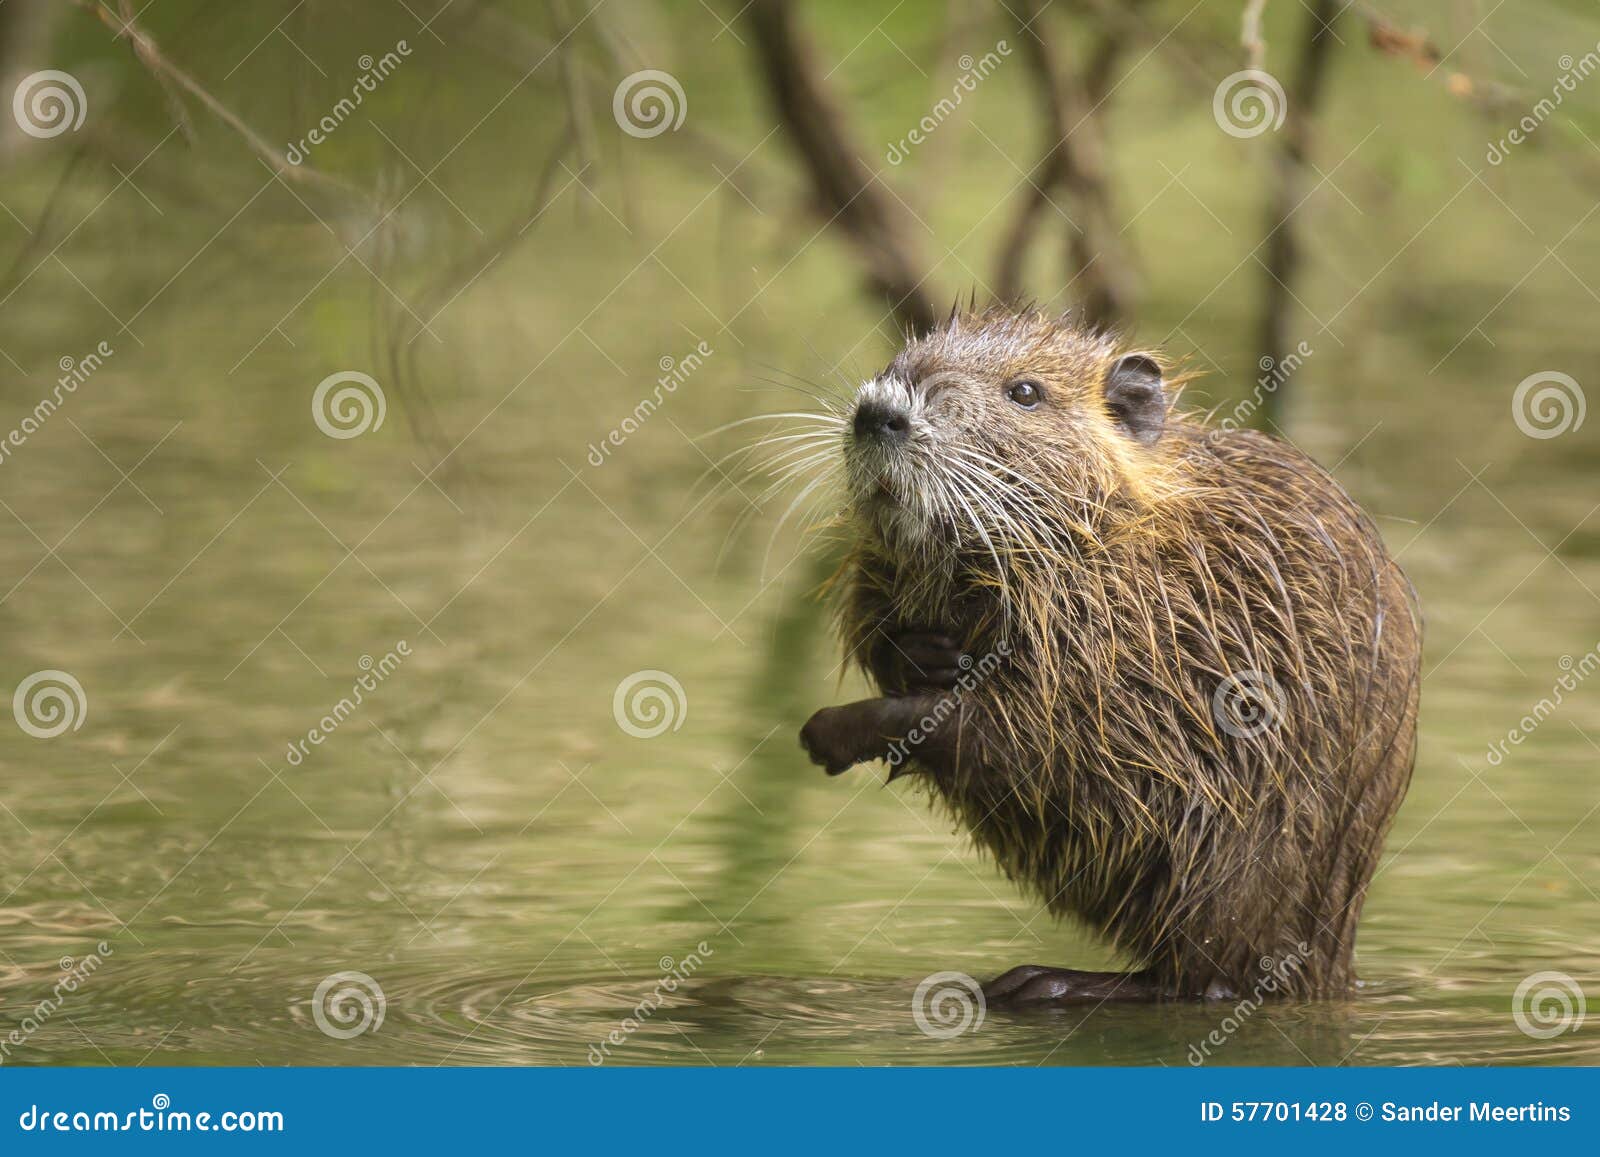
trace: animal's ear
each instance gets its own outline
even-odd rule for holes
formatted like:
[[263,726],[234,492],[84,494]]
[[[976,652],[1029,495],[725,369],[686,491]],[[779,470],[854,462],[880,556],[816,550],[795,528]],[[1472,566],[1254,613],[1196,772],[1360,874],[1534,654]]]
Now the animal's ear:
[[1105,383],[1105,398],[1109,411],[1134,440],[1147,445],[1156,441],[1163,431],[1167,412],[1161,369],[1155,360],[1147,355],[1134,353],[1121,357],[1111,367]]

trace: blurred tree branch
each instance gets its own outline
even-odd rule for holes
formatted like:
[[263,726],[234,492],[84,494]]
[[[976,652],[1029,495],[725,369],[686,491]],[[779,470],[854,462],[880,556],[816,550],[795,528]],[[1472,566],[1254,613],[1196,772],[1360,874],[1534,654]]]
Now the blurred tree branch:
[[1064,189],[1080,219],[1068,222],[1068,283],[1084,283],[1080,292],[1086,314],[1096,323],[1111,324],[1132,316],[1138,294],[1134,263],[1116,227],[1097,114],[1109,96],[1111,75],[1128,39],[1125,24],[1100,21],[1100,34],[1085,70],[1085,84],[1081,87],[1048,38],[1035,26],[1045,14],[1038,0],[1018,0],[1011,9],[1028,61],[1033,70],[1046,133],[1043,156],[1036,162],[1002,241],[997,264],[996,291],[1002,299],[1015,302],[1023,295],[1023,267],[1053,189]]
[[[1444,64],[1445,56],[1425,30],[1404,30],[1369,4],[1354,0],[1350,7],[1366,22],[1369,46],[1381,54],[1411,62],[1427,76],[1431,76]],[[1516,94],[1514,89],[1495,81],[1477,78],[1460,69],[1446,69],[1443,82],[1451,95],[1474,102],[1483,108],[1492,110],[1508,105]]]
[[1268,0],[1247,0],[1241,19],[1241,44],[1246,51],[1248,68],[1260,70],[1264,68],[1267,45],[1262,30],[1262,21]]
[[192,128],[177,88],[190,94],[237,134],[279,176],[297,183],[317,186],[366,199],[361,190],[308,164],[292,165],[263,137],[163,53],[155,41],[137,22],[129,0],[119,0],[121,14],[114,13],[106,6],[93,0],[69,0],[95,16],[121,39],[127,39],[135,55],[162,88],[186,137],[192,137]]
[[[1345,6],[1343,0],[1310,0],[1297,64],[1286,91],[1287,105],[1283,130],[1274,136],[1275,155],[1271,173],[1266,222],[1263,303],[1258,342],[1262,359],[1270,358],[1272,366],[1282,365],[1289,352],[1288,328],[1294,300],[1292,286],[1299,272],[1301,249],[1295,214],[1307,195],[1309,159],[1317,115],[1326,90],[1326,80],[1335,37],[1333,27]],[[1285,401],[1283,389],[1267,393],[1261,412],[1265,421],[1279,423]]]
[[[524,26],[497,9],[478,3],[453,6],[444,17],[451,32],[467,37],[475,48],[504,63],[519,76],[558,50],[555,41]],[[710,158],[740,198],[761,206],[770,196],[762,181],[766,174],[750,172],[757,167],[747,159],[741,164],[741,152],[695,126],[691,119],[675,133],[690,149]],[[563,84],[588,87],[583,107],[587,116],[588,103],[601,88],[608,94],[623,67],[613,51],[610,62],[619,66],[608,73],[575,52],[562,55]],[[591,24],[601,32],[601,45],[609,50],[605,24],[598,15],[590,17]]]
[[785,129],[807,173],[821,214],[848,239],[864,269],[868,287],[875,298],[887,298],[900,325],[913,332],[925,332],[933,326],[936,313],[924,284],[927,276],[914,252],[905,210],[879,186],[879,176],[865,165],[850,126],[817,67],[814,50],[797,25],[789,0],[752,0],[744,9],[745,22],[753,37],[759,77],[777,119]]

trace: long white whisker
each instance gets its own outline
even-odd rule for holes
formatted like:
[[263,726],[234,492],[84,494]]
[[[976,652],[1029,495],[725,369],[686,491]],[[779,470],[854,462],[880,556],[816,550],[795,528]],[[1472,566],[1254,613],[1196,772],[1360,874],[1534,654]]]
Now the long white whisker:
[[805,499],[832,476],[831,471],[820,476],[805,487],[796,497],[779,520],[769,540],[763,559],[761,573],[764,578],[768,570],[771,552],[781,531],[789,518]]
[[719,434],[754,422],[784,419],[798,419],[822,422],[842,428],[847,424],[846,419],[838,414],[825,413],[810,411],[795,411],[758,415],[745,418],[724,425],[696,436],[695,440],[704,440]]

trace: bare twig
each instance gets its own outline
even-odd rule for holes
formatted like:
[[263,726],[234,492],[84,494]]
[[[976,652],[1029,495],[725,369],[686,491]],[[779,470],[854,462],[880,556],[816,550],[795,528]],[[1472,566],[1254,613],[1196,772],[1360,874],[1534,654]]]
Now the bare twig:
[[[354,187],[307,164],[290,165],[278,151],[223,103],[164,55],[152,37],[137,24],[124,0],[122,17],[92,0],[71,0],[75,4],[93,14],[121,38],[126,38],[139,61],[153,74],[168,96],[170,103],[177,102],[178,116],[183,117],[181,104],[173,85],[194,97],[243,139],[249,148],[282,177],[300,184],[315,185],[365,199],[366,195]],[[187,125],[186,119],[180,119],[180,125]]]
[[1260,70],[1264,68],[1267,45],[1262,32],[1262,20],[1268,0],[1246,0],[1241,20],[1241,45],[1245,48],[1247,67],[1251,69]]
[[[170,77],[159,69],[149,68],[162,90],[170,113],[184,140],[192,144],[196,138],[193,126],[181,96]],[[132,6],[131,0],[119,0],[119,8],[122,22],[125,27],[131,26],[135,16]],[[135,52],[140,51],[135,42]],[[150,67],[146,60],[146,68]]]
[[64,193],[81,164],[90,153],[91,141],[86,141],[74,149],[68,162],[61,172],[32,228],[28,230],[28,238],[14,255],[10,264],[0,278],[0,301],[8,299],[15,290],[31,273],[19,276],[22,267],[36,253],[50,246],[53,239],[53,226],[64,202]]
[[579,59],[571,38],[573,24],[564,0],[553,0],[552,12],[566,30],[555,51],[559,79],[566,96],[570,134],[570,146],[574,152],[576,167],[581,183],[588,189],[588,175],[597,157],[593,119],[589,99],[590,91],[580,70]]
[[1447,90],[1455,97],[1471,101],[1486,109],[1500,108],[1511,102],[1517,94],[1514,89],[1492,80],[1476,78],[1460,69],[1441,69],[1445,56],[1425,30],[1404,30],[1370,5],[1359,1],[1351,5],[1367,25],[1369,46],[1383,55],[1410,62],[1429,78],[1439,73]]
[[865,271],[868,288],[875,297],[886,298],[903,328],[922,333],[933,326],[936,313],[924,284],[927,276],[914,253],[906,211],[878,185],[879,178],[863,161],[850,126],[816,65],[813,48],[797,26],[789,0],[752,0],[745,9],[745,19],[753,38],[758,73],[777,117],[785,129],[808,174],[821,215],[847,239]]

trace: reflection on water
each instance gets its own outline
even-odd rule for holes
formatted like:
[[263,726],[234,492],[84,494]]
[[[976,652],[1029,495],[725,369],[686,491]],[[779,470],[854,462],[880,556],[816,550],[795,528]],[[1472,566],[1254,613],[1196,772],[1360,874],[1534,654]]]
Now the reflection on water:
[[[1515,383],[1546,368],[1593,376],[1592,340],[1563,269],[1597,270],[1592,229],[1563,241],[1561,269],[1543,254],[1591,205],[1559,174],[1541,184],[1535,156],[1499,190],[1542,239],[1536,244],[1474,187],[1426,228],[1462,174],[1441,154],[1440,188],[1364,219],[1359,238],[1327,222],[1306,297],[1312,354],[1294,382],[1292,432],[1373,510],[1419,586],[1429,628],[1420,763],[1361,928],[1362,992],[1348,1001],[1241,1011],[1196,1005],[1000,1014],[949,1040],[920,1032],[911,1007],[919,980],[949,969],[985,978],[1022,961],[1112,967],[1105,951],[1016,895],[908,785],[866,768],[830,781],[802,760],[793,736],[812,708],[848,696],[815,596],[828,564],[787,530],[766,559],[772,512],[729,537],[753,493],[696,486],[725,439],[693,440],[723,422],[792,404],[773,379],[853,380],[889,351],[840,254],[731,197],[707,200],[711,162],[636,153],[652,175],[649,201],[610,176],[561,190],[542,224],[420,329],[314,219],[276,185],[230,222],[264,177],[201,193],[180,181],[182,157],[152,161],[154,194],[191,202],[158,218],[126,189],[90,216],[117,178],[88,172],[62,210],[82,231],[4,305],[4,429],[30,412],[61,359],[108,342],[115,354],[0,466],[4,689],[43,669],[69,672],[85,690],[82,726],[49,740],[0,726],[0,1023],[20,1026],[4,1063],[584,1063],[617,1032],[608,1063],[1183,1064],[1216,1032],[1208,1064],[1600,1062],[1595,1024],[1543,1038],[1518,1029],[1512,994],[1534,972],[1566,972],[1600,999],[1600,687],[1581,685],[1529,729],[1522,720],[1600,636],[1600,523],[1592,506],[1599,421],[1546,441],[1519,432],[1508,410]],[[1166,141],[1204,207],[1172,192],[1139,218],[1154,299],[1139,331],[1211,369],[1190,400],[1208,406],[1246,393],[1252,281],[1237,272],[1256,209],[1210,138]],[[469,251],[455,208],[424,189],[381,236],[393,293],[438,301],[439,254]],[[326,437],[309,412],[316,383],[346,369],[370,373],[388,388],[388,420],[356,439]],[[313,993],[337,972],[363,972],[382,990],[382,1024],[343,1040],[318,1027]],[[647,739],[618,727],[613,691],[635,671],[666,671],[684,690],[671,726]],[[1362,205],[1384,206],[1417,144],[1385,128],[1341,181]],[[438,177],[474,217],[506,216],[505,188],[475,179],[525,159],[464,150]],[[702,341],[714,352],[597,467],[585,453],[652,393],[663,362]],[[990,206],[956,176],[932,225],[956,239]],[[403,642],[411,654],[348,713],[338,706],[368,668]],[[1002,141],[1027,135],[999,79],[981,116]],[[417,156],[440,157],[457,137],[421,116],[404,142]],[[65,956],[79,963],[103,941],[110,952],[75,990],[57,992]],[[21,215],[47,201],[49,167],[7,191]],[[704,944],[703,963],[658,1001],[664,970]],[[385,93],[396,101],[429,67],[420,55]],[[752,163],[770,178],[786,164],[775,142]],[[1529,733],[1498,762],[1487,755],[1515,727]],[[952,124],[950,148],[991,148]],[[952,259],[938,276],[965,287],[972,275]]]

